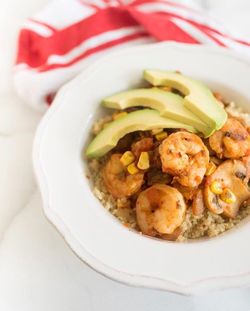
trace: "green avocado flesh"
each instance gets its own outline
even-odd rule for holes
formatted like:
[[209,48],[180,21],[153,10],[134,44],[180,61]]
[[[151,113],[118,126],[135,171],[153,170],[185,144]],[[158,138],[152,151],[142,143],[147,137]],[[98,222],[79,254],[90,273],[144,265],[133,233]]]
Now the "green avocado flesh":
[[144,89],[146,88],[130,90],[124,92],[118,93],[104,99],[102,103],[105,107],[117,109],[125,109],[129,107],[140,106],[149,107],[155,109],[159,111],[161,116],[167,117],[194,127],[206,137],[211,135],[214,129],[209,127],[206,123],[202,122],[197,116],[190,111],[183,105],[184,101],[182,97],[176,94],[156,88]]
[[154,86],[169,86],[174,88],[178,90],[185,95],[183,104],[187,109],[193,113],[211,128],[214,130],[218,130],[224,125],[227,119],[227,115],[224,109],[220,106],[210,90],[204,85],[200,82],[197,81],[178,73],[158,70],[144,70],[144,78]]
[[100,132],[97,135],[91,142],[88,146],[86,152],[86,156],[91,158],[96,157],[101,157],[117,145],[118,141],[124,136],[129,133],[136,131],[145,131],[154,129],[159,128],[182,128],[187,130],[190,132],[196,132],[196,130],[191,126],[160,116],[159,112],[155,110],[151,109],[142,109],[130,113],[113,121],[108,125]]

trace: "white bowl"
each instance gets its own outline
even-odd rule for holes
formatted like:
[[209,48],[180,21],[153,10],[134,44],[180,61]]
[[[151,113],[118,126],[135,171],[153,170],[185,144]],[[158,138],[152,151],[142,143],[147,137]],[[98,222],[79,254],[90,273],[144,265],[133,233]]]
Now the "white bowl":
[[135,47],[111,54],[96,62],[60,90],[52,106],[43,119],[37,132],[34,147],[34,164],[43,199],[45,212],[50,221],[54,224],[77,255],[97,271],[111,278],[128,284],[161,289],[186,294],[193,294],[201,291],[250,285],[250,249],[249,244],[250,224],[247,218],[239,227],[215,238],[183,243],[166,242],[143,236],[124,227],[108,212],[103,207],[93,194],[88,180],[85,176],[85,167],[82,155],[83,146],[88,139],[90,127],[100,111],[100,102],[102,98],[115,92],[133,87],[141,81],[143,68],[152,68],[177,70],[201,80],[230,99],[234,100],[247,110],[250,97],[250,65],[247,61],[232,53],[220,48],[170,43],[157,44]]

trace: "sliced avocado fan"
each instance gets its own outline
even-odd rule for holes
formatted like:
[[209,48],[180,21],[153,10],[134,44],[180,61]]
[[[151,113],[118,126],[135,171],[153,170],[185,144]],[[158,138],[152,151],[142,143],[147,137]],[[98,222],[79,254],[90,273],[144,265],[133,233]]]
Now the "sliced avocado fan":
[[217,130],[221,128],[225,123],[227,119],[227,115],[224,109],[220,106],[218,102],[209,89],[205,85],[200,82],[185,76],[179,73],[159,70],[144,70],[144,78],[154,86],[169,86],[174,88],[178,90],[185,95],[184,100],[184,106],[193,113],[211,128]]
[[206,137],[210,136],[215,129],[211,128],[193,113],[184,106],[184,101],[182,97],[178,95],[171,92],[165,91],[158,88],[142,88],[140,89],[134,89],[119,93],[113,95],[104,99],[102,103],[105,107],[117,109],[125,109],[129,107],[140,106],[149,107],[155,109],[159,111],[161,116],[167,117],[171,119],[175,120],[194,127]]
[[124,136],[129,133],[136,131],[145,131],[154,129],[159,128],[182,128],[187,130],[190,132],[197,132],[193,127],[161,116],[158,111],[151,109],[142,109],[130,113],[113,121],[109,124],[100,132],[97,135],[91,142],[88,146],[86,150],[86,156],[90,158],[101,157],[117,145],[118,141]]

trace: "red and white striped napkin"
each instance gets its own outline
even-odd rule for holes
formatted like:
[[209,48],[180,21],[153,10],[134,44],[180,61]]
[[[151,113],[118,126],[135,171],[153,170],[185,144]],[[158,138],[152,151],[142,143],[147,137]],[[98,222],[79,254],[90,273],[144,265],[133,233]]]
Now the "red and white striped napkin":
[[60,86],[72,78],[94,59],[111,50],[144,43],[168,40],[193,44],[207,44],[227,47],[250,55],[250,43],[233,38],[211,19],[202,12],[168,0],[135,0],[131,1],[119,0],[53,0],[40,12],[25,22],[20,32],[17,57],[14,73],[15,86],[19,96],[37,108],[43,108],[50,104],[54,95]]

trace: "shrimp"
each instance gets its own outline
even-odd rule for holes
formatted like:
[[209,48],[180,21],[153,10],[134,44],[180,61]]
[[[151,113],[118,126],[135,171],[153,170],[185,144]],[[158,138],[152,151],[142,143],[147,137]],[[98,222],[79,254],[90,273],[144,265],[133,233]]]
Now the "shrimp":
[[144,181],[144,174],[141,172],[131,175],[127,173],[126,169],[120,161],[121,154],[113,154],[109,160],[106,164],[102,172],[103,180],[106,187],[108,191],[114,198],[118,198],[129,197],[136,193],[141,187]]
[[249,134],[247,130],[243,125],[243,124],[234,118],[228,118],[228,119],[224,126],[220,130],[215,132],[214,134],[210,136],[209,141],[210,146],[212,150],[216,152],[218,158],[238,158],[250,155],[250,138]]
[[160,237],[165,240],[172,241],[176,241],[180,235],[181,235],[183,230],[181,229],[183,228],[179,227],[171,234],[161,234]]
[[141,152],[148,151],[152,150],[154,146],[153,142],[153,138],[149,137],[146,137],[132,144],[131,149],[132,152],[135,156],[137,158],[140,156]]
[[183,196],[185,200],[189,201],[193,200],[197,193],[198,189],[199,188],[191,188],[183,186],[175,181],[173,183],[172,181],[172,186],[178,190]]
[[137,199],[136,206],[136,211],[137,223],[141,231],[145,234],[151,236],[156,236],[168,234],[173,234],[178,227],[183,223],[185,215],[186,209],[186,205],[182,195],[178,190],[172,187],[162,184],[156,184],[141,192]]
[[168,136],[162,143],[159,148],[161,159],[163,172],[169,173],[174,176],[174,181],[176,181],[183,186],[191,188],[195,188],[201,183],[203,178],[206,171],[207,166],[209,162],[209,154],[208,150],[202,141],[197,135],[183,131],[179,131]]

